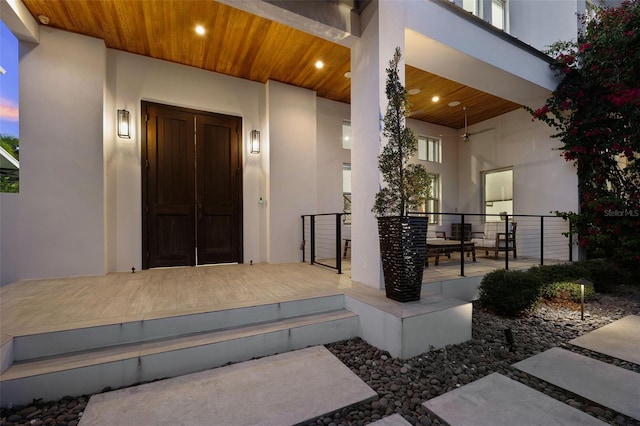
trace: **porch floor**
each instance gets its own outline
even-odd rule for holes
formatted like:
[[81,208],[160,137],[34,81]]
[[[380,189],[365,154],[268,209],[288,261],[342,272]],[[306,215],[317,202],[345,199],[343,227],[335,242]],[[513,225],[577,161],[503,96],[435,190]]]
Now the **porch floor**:
[[[0,332],[3,343],[12,337],[54,331],[184,315],[338,294],[355,294],[384,298],[384,292],[352,281],[349,259],[344,259],[342,275],[328,268],[302,263],[283,264],[225,265],[170,268],[146,270],[133,273],[115,273],[99,276],[20,281],[0,287]],[[443,258],[438,266],[431,265],[425,269],[423,283],[448,281],[460,278],[459,256],[453,255],[451,259]],[[504,257],[496,260],[479,256],[477,262],[465,261],[465,277],[480,276],[504,266]],[[539,263],[539,259],[509,259],[510,269],[524,269]]]
[[[453,253],[450,258],[443,256],[440,257],[439,265],[434,265],[434,258],[429,258],[429,267],[424,269],[423,279],[423,283],[451,280],[461,278],[460,273],[460,253]],[[500,255],[498,259],[491,257],[486,257],[478,252],[476,262],[472,262],[470,258],[465,257],[464,268],[464,273],[465,277],[482,276],[492,271],[505,268],[505,260],[504,255]],[[516,259],[510,256],[508,262],[508,266],[510,270],[525,270],[540,264],[540,257],[524,257],[520,256]],[[553,264],[564,263],[564,260],[550,259],[544,259],[544,265]]]
[[114,273],[98,276],[21,281],[0,287],[0,331],[3,343],[12,336],[16,336],[61,330],[177,316],[345,293],[349,288],[365,286],[352,283],[348,275],[340,275],[331,270],[302,263],[284,264],[225,265],[169,268],[146,270],[133,273]]

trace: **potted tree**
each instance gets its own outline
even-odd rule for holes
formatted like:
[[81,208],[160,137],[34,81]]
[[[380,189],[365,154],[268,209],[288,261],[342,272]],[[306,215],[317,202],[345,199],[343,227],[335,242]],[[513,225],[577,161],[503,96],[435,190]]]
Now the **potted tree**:
[[413,131],[406,126],[406,117],[410,108],[407,92],[399,79],[398,68],[401,58],[401,52],[398,46],[387,69],[386,92],[388,104],[383,121],[383,135],[388,141],[378,158],[378,166],[386,185],[376,194],[373,212],[377,215],[381,257],[387,298],[403,302],[419,300],[426,253],[427,216],[408,215],[412,211],[417,211],[426,198],[430,190],[431,180],[424,166],[417,164],[410,164],[409,160],[417,151],[417,139]]

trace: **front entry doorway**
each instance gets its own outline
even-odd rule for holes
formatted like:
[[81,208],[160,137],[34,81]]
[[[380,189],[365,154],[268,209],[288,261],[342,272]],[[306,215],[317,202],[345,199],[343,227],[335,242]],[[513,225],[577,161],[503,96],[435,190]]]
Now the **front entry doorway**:
[[231,263],[242,263],[242,221],[241,118],[232,116],[211,113],[142,101],[142,197],[143,269],[156,267],[189,266],[200,264]]

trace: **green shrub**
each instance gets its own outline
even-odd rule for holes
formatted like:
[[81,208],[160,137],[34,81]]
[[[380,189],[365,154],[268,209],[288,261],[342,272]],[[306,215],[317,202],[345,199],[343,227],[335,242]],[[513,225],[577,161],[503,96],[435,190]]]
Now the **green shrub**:
[[580,278],[586,278],[588,274],[588,271],[582,262],[574,262],[576,263],[557,264],[537,266],[531,268],[527,271],[537,278],[541,284],[541,295],[546,299],[552,299],[556,297],[556,290],[553,283],[564,282],[572,282]]
[[579,263],[582,263],[587,272],[585,278],[593,282],[596,292],[603,293],[611,292],[617,285],[627,285],[632,283],[631,274],[626,270],[615,265],[609,261],[604,259],[594,259]]
[[544,297],[551,298],[556,296],[547,296],[553,292],[552,284],[560,282],[572,282],[580,278],[584,278],[592,282],[597,293],[606,293],[612,291],[615,286],[625,284],[631,284],[633,280],[630,273],[624,269],[616,266],[607,260],[601,259],[592,260],[562,264],[546,265],[529,268],[529,272],[537,277],[542,282],[542,293]]
[[537,276],[526,271],[509,271],[501,269],[489,273],[483,277],[479,289],[480,294],[479,299],[484,306],[493,310],[499,315],[514,316],[533,306],[540,298],[540,294],[542,285],[540,280]]
[[[572,281],[565,281],[544,285],[542,291],[542,296],[546,299],[554,299],[554,298],[576,302],[581,302],[581,286]],[[592,299],[596,293],[594,287],[590,285],[586,285],[584,289],[584,296],[585,300]]]
[[563,281],[573,281],[580,278],[584,278],[588,275],[588,271],[583,262],[574,262],[576,263],[556,264],[531,267],[528,272],[534,275],[545,285]]

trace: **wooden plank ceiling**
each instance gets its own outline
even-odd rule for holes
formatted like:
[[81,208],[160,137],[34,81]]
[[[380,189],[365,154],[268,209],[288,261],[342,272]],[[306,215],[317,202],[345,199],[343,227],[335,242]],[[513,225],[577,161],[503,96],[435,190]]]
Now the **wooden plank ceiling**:
[[[348,48],[289,27],[214,1],[190,0],[149,0],[135,1],[113,0],[22,0],[37,21],[41,14],[49,18],[48,26],[103,39],[106,47],[204,69],[263,83],[270,79],[316,91],[319,97],[350,103],[350,79],[344,76],[350,69],[350,52]],[[519,105],[412,67],[406,66],[406,88],[420,88],[421,92],[411,97],[414,112],[412,118],[459,129],[465,126],[462,106],[469,106],[469,125],[517,109]],[[202,25],[207,32],[201,36],[194,32],[197,25]],[[314,67],[317,60],[322,60],[325,65],[321,70]],[[462,103],[457,107],[449,107],[448,103],[455,100]],[[440,96],[440,102],[434,103],[431,98],[435,95]]]

